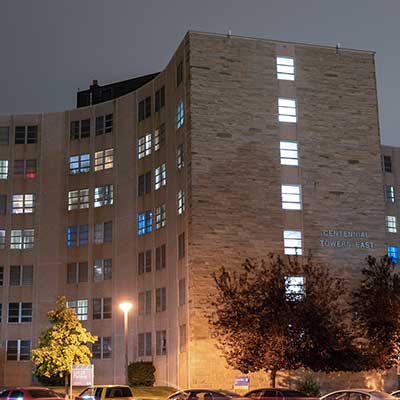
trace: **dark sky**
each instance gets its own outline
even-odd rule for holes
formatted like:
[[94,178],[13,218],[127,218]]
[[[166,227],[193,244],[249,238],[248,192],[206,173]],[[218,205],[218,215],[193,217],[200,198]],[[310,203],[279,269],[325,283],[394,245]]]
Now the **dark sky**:
[[398,94],[400,83],[400,0],[142,0],[0,0],[0,114],[59,111],[74,107],[76,89],[86,89],[93,78],[103,84],[161,70],[166,64],[188,29],[224,33],[230,28],[233,34],[273,39],[331,45],[341,42],[342,47],[376,50],[376,61],[382,143],[400,146],[400,103]]

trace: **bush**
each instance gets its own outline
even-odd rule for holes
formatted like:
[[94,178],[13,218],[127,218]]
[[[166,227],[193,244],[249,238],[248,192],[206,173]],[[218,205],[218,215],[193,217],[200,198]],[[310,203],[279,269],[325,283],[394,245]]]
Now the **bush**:
[[297,390],[298,390],[309,396],[315,397],[319,397],[320,395],[320,387],[319,383],[311,373],[306,373],[303,379],[297,383]]
[[139,362],[133,362],[129,364],[128,369],[128,380],[130,386],[152,386],[155,382],[155,368],[152,362],[137,361]]
[[36,370],[35,372],[35,376],[38,382],[44,386],[64,386],[64,378],[58,376],[54,376],[50,378],[46,377],[47,376],[37,374]]

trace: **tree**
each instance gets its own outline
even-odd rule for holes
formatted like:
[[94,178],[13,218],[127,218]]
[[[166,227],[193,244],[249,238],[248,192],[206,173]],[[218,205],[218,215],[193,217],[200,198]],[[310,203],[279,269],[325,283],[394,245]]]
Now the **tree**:
[[39,339],[38,347],[32,350],[32,360],[36,366],[35,375],[51,378],[56,377],[65,378],[69,375],[72,365],[77,364],[90,364],[91,352],[87,345],[89,343],[96,343],[97,337],[90,334],[82,325],[73,309],[66,307],[66,300],[64,296],[57,299],[57,308],[48,312],[49,321],[52,326],[42,333]]
[[399,360],[398,356],[400,349],[400,276],[395,271],[391,258],[386,256],[380,259],[370,256],[366,258],[367,266],[361,270],[363,278],[353,292],[353,321],[359,337],[362,338],[361,342],[366,356],[369,360],[371,368],[380,369],[387,369],[399,364]]
[[314,262],[311,256],[304,258],[301,266],[297,257],[285,258],[271,254],[267,260],[263,260],[259,263],[246,260],[239,272],[228,272],[224,267],[213,276],[216,286],[216,295],[210,299],[211,311],[207,314],[213,337],[217,339],[217,345],[221,350],[229,365],[245,373],[263,370],[271,372],[271,384],[275,388],[276,372],[283,369],[309,368],[314,371],[359,370],[361,356],[353,343],[354,339],[344,321],[348,312],[344,307],[342,282],[331,276],[326,266]]

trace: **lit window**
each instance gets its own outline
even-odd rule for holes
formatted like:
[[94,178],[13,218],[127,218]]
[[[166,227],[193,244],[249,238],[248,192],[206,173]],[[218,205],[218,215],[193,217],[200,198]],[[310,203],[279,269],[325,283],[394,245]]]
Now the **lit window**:
[[397,227],[396,216],[386,216],[386,223],[388,232],[392,233],[396,233],[397,231]]
[[108,221],[103,223],[95,224],[94,235],[94,243],[96,244],[111,243],[112,241],[112,221]]
[[178,203],[178,215],[184,214],[183,213],[185,209],[185,202],[184,191],[179,189],[177,197]]
[[184,104],[182,99],[178,104],[177,106],[176,117],[176,128],[178,129],[182,127],[184,122]]
[[278,106],[279,122],[286,122],[295,123],[297,122],[296,101],[297,100],[293,99],[279,98],[278,102]]
[[95,260],[94,267],[94,281],[99,281],[108,280],[112,279],[112,259],[102,259],[98,260]]
[[34,229],[27,229],[23,230],[12,230],[11,232],[11,236],[10,249],[30,249],[34,247]]
[[12,196],[12,213],[15,214],[24,214],[33,213],[35,208],[35,194],[17,194]]
[[8,160],[0,160],[0,180],[7,179],[8,175]]
[[295,73],[294,60],[293,58],[285,57],[277,57],[277,78],[281,80],[289,80],[293,81],[295,78]]
[[112,133],[113,127],[113,114],[108,114],[108,115],[96,117],[96,133],[95,131],[96,136],[99,135]]
[[163,331],[156,331],[156,355],[161,356],[168,354],[167,353],[167,334],[165,330],[161,330]]
[[87,320],[88,318],[88,301],[87,299],[83,299],[81,300],[67,301],[67,308],[75,309],[74,310],[78,318],[78,320]]
[[305,294],[305,284],[304,286],[305,281],[303,276],[289,276],[285,278],[286,295],[289,300],[301,300]]
[[16,361],[29,361],[31,357],[31,340],[23,340],[17,339],[19,340],[7,340],[7,360]]
[[70,174],[75,174],[86,173],[90,172],[90,155],[88,154],[82,154],[80,155],[70,156],[69,161],[69,168]]
[[108,298],[103,298],[93,299],[93,320],[100,319],[110,319],[112,316],[112,298],[110,297],[106,297]]
[[96,152],[95,153],[94,169],[95,171],[99,171],[113,168],[113,148],[103,150]]
[[283,209],[294,210],[300,210],[301,208],[301,190],[300,185],[282,185],[282,207]]
[[294,231],[284,230],[284,254],[287,255],[302,255],[302,236],[301,231]]
[[96,187],[95,189],[94,196],[94,207],[99,207],[107,205],[112,205],[113,203],[113,186],[112,184],[104,186],[100,187]]
[[386,202],[393,203],[395,202],[395,190],[393,185],[385,185],[385,198]]
[[384,167],[384,171],[387,172],[391,173],[392,171],[392,163],[391,156],[383,156]]
[[78,189],[80,190],[69,191],[68,194],[68,210],[84,209],[89,208],[89,189]]
[[177,169],[180,170],[184,167],[184,149],[183,144],[179,144],[177,148],[177,155],[176,159],[177,163]]
[[138,336],[138,356],[140,357],[147,356],[151,356],[152,354],[152,334],[151,332],[148,332],[144,333],[139,333]]
[[399,250],[397,246],[389,246],[387,247],[388,257],[390,257],[393,264],[397,264],[399,259]]
[[161,186],[165,186],[167,182],[166,169],[166,163],[163,164],[155,169],[154,180],[155,186],[155,190],[157,190],[161,188]]
[[8,312],[8,323],[28,323],[32,322],[32,303],[18,302],[20,303],[9,303]]
[[159,128],[155,130],[154,137],[154,151],[158,151],[160,148],[165,142],[165,126],[163,123]]
[[110,337],[98,337],[98,339],[96,343],[92,344],[92,357],[95,359],[110,359],[112,356],[112,338]]
[[5,249],[6,247],[6,231],[2,229],[0,229],[0,249]]
[[138,218],[137,223],[138,221],[137,231],[138,235],[143,235],[147,233],[151,233],[152,231],[152,212],[153,211],[149,210],[144,213],[142,213],[138,214]]
[[71,247],[87,245],[89,241],[89,229],[87,223],[86,225],[72,226],[68,226],[67,235],[67,243],[68,247]]
[[167,205],[163,204],[156,208],[155,221],[156,226],[156,230],[158,230],[166,226],[166,206]]
[[37,163],[35,159],[30,159],[32,160],[14,160],[14,176],[17,177],[22,177],[26,179],[34,179],[36,178],[37,170]]
[[140,159],[151,154],[152,138],[152,134],[150,133],[142,137],[138,138],[138,159]]
[[295,142],[291,142],[281,141],[280,144],[280,160],[282,165],[289,165],[298,166],[298,144]]

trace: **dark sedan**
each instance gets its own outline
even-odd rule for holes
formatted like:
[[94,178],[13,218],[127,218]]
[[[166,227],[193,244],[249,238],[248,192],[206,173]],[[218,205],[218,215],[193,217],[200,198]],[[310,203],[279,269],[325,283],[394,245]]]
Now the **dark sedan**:
[[234,398],[238,398],[242,397],[233,392],[228,391],[224,390],[200,389],[189,389],[177,392],[169,396],[167,400],[229,400]]
[[244,396],[252,399],[263,400],[283,400],[287,399],[294,400],[300,400],[305,399],[309,400],[314,399],[301,392],[294,390],[279,388],[275,389],[271,388],[259,388],[261,389],[256,389],[249,392]]

